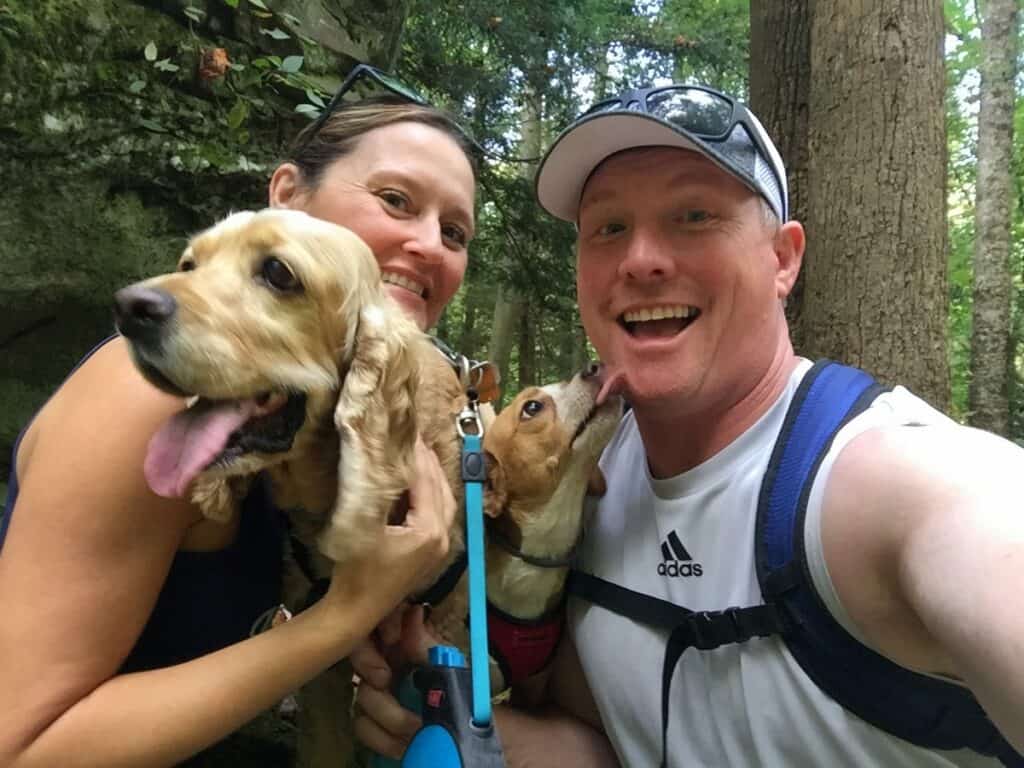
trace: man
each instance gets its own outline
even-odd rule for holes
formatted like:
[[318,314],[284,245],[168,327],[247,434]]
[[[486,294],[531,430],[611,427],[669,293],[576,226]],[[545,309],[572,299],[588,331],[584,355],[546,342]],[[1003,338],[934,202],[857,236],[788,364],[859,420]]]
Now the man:
[[[1024,617],[1012,604],[1024,577],[1024,521],[1010,489],[1024,471],[1024,452],[1005,440],[958,425],[899,387],[882,394],[838,432],[812,480],[798,546],[826,618],[877,671],[861,679],[838,652],[830,670],[847,689],[890,684],[890,715],[906,717],[892,727],[871,724],[835,700],[852,701],[840,689],[825,691],[791,653],[790,636],[807,639],[806,627],[789,623],[785,639],[773,634],[706,650],[687,649],[676,663],[661,664],[669,633],[578,597],[569,604],[569,635],[552,670],[547,696],[561,716],[546,719],[510,710],[496,715],[510,765],[613,765],[606,739],[623,766],[992,766],[1017,763],[1024,744]],[[586,332],[606,365],[605,391],[623,393],[633,406],[601,460],[608,484],[581,547],[579,569],[620,587],[701,612],[764,604],[755,549],[759,494],[788,409],[811,365],[792,350],[783,308],[801,265],[805,238],[800,223],[788,220],[786,173],[772,142],[750,110],[725,95],[695,85],[630,91],[593,107],[558,137],[537,172],[537,195],[542,208],[578,227],[578,301]],[[378,692],[369,695],[361,730],[369,744],[395,749],[393,738],[416,726]],[[959,722],[920,723],[918,707],[944,696],[976,706],[978,729],[963,738]],[[367,652],[360,661],[371,680],[384,680],[379,660]]]

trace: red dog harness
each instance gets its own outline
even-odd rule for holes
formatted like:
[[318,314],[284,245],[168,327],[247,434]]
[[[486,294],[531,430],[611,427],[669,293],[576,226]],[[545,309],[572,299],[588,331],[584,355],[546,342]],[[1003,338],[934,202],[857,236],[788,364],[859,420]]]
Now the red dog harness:
[[490,655],[499,665],[507,686],[518,684],[545,668],[552,659],[559,642],[564,624],[564,601],[554,609],[534,620],[524,620],[511,616],[489,603],[487,612],[489,648]]

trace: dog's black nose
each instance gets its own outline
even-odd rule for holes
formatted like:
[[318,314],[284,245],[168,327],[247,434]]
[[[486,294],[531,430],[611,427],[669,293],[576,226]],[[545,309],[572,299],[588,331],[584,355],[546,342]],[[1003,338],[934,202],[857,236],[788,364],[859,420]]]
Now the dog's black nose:
[[584,379],[588,379],[596,377],[601,373],[601,364],[597,362],[589,361],[583,368],[580,373],[581,377]]
[[166,323],[176,313],[177,303],[173,296],[165,291],[141,286],[130,286],[117,291],[114,297],[114,310],[116,326],[122,335],[133,340],[151,339],[160,332]]

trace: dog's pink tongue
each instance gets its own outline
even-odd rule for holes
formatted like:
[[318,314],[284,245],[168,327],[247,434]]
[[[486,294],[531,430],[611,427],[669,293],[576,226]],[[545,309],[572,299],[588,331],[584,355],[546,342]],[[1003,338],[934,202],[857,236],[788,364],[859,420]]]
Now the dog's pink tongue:
[[151,489],[160,496],[172,498],[182,497],[193,479],[223,450],[231,434],[249,419],[257,409],[256,401],[250,400],[213,402],[201,401],[174,416],[154,435],[149,444],[144,464],[144,474]]
[[602,378],[602,385],[595,401],[598,406],[602,405],[610,396],[621,394],[625,384],[625,375],[622,371],[610,372],[605,368]]

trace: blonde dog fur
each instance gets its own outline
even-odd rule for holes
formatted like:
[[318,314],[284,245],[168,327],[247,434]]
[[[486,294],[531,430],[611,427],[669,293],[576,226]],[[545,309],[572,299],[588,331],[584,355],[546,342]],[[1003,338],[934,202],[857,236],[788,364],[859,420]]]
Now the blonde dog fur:
[[[449,364],[385,294],[373,254],[354,233],[293,210],[236,213],[191,240],[174,272],[120,290],[116,299],[119,328],[129,340],[137,366],[157,387],[190,398],[190,407],[154,438],[146,464],[151,486],[160,493],[191,496],[211,520],[232,521],[252,479],[259,471],[268,476],[275,504],[289,512],[294,536],[309,548],[315,578],[330,576],[331,563],[373,546],[408,482],[416,433],[438,456],[460,507],[463,494],[455,419],[466,403],[466,394]],[[486,493],[487,512],[508,538],[533,555],[564,554],[578,537],[583,493],[621,410],[618,400],[596,406],[597,384],[579,374],[570,381],[524,392],[497,417],[484,408],[486,454],[490,476]],[[348,765],[353,749],[349,715],[353,696],[350,665],[341,663],[303,688],[300,699],[299,763],[311,767]],[[491,546],[487,582],[493,598],[506,613],[530,619],[559,602],[566,569],[540,569]],[[431,613],[434,624],[449,641],[465,648],[466,579]],[[166,460],[201,428],[219,440],[182,464]],[[452,529],[449,559],[434,572],[424,574],[420,589],[428,588],[465,549],[461,523]],[[285,597],[292,608],[302,602],[311,583],[294,567],[286,570]],[[541,403],[538,412],[526,414],[527,403]]]

